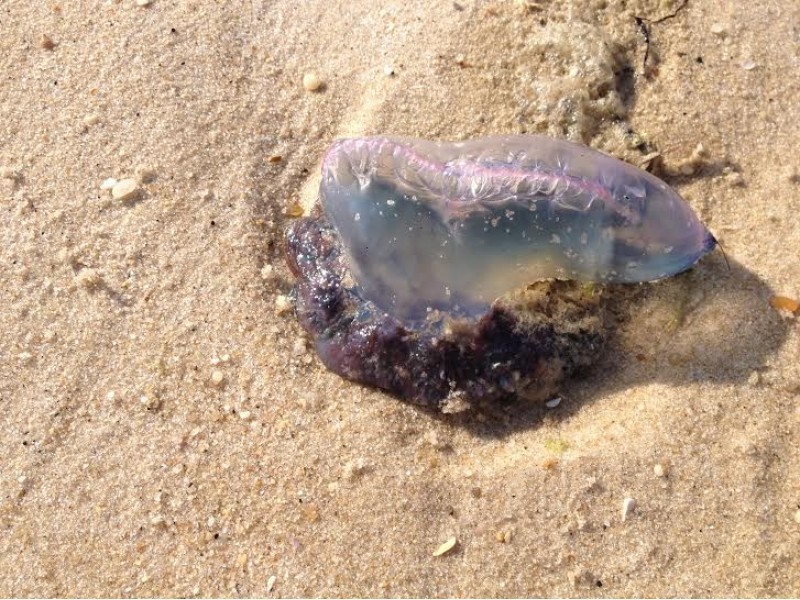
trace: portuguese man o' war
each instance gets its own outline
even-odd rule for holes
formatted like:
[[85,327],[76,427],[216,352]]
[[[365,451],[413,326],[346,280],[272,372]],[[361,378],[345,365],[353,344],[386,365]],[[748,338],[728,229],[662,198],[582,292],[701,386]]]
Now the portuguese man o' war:
[[351,379],[381,387],[407,399],[445,409],[461,403],[553,389],[559,379],[590,362],[603,341],[601,320],[581,298],[579,282],[624,283],[656,280],[686,270],[717,245],[714,238],[680,196],[657,177],[583,145],[541,136],[513,135],[449,143],[386,136],[335,141],[323,160],[320,190],[322,214],[295,222],[287,231],[287,259],[298,280],[297,305],[299,320],[315,339],[319,355],[329,368]]

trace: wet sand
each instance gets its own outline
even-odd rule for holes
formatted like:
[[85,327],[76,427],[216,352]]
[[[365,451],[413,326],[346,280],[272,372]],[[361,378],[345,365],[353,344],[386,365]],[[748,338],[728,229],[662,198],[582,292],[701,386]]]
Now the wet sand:
[[[559,3],[502,1],[266,2],[9,2],[0,5],[0,208],[0,305],[0,390],[1,414],[0,596],[143,596],[795,596],[800,594],[800,371],[798,319],[769,305],[774,295],[800,299],[800,158],[799,4],[790,0],[760,3],[651,0]],[[323,150],[338,136],[382,133],[444,139],[520,132],[549,134],[582,142],[657,172],[686,198],[722,243],[731,268],[717,252],[680,277],[639,287],[615,308],[619,324],[606,351],[586,377],[566,383],[556,408],[520,403],[452,416],[434,415],[339,378],[322,367],[287,304],[292,281],[281,255],[282,233],[292,216],[313,206]],[[302,81],[311,72],[323,85],[311,92]],[[439,557],[432,554],[452,537],[457,543]],[[114,191],[108,179],[131,181]]]

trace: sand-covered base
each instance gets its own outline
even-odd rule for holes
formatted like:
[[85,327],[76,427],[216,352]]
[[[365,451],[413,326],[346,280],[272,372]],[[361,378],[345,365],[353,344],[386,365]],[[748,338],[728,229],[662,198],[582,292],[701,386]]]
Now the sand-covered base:
[[[774,295],[800,299],[800,121],[799,4],[794,0],[717,2],[657,0],[547,2],[481,1],[107,1],[7,0],[0,4],[0,424],[0,595],[154,596],[545,595],[800,595],[800,374],[798,322],[769,305]],[[580,141],[637,164],[650,164],[691,203],[725,247],[731,269],[717,252],[680,277],[632,289],[615,307],[621,326],[589,376],[566,385],[556,408],[525,404],[451,416],[431,414],[343,380],[322,367],[285,302],[292,284],[280,250],[286,222],[314,203],[320,157],[332,140],[342,135],[393,134],[445,139],[518,132],[546,133]],[[309,92],[302,79],[313,71],[322,85]],[[437,558],[432,553],[453,537],[455,546]],[[132,178],[113,192],[100,183]]]

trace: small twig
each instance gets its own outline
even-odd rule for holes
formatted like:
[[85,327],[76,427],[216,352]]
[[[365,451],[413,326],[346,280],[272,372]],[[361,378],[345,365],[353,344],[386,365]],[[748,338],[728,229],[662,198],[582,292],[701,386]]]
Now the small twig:
[[653,25],[658,24],[675,17],[679,12],[685,8],[688,3],[688,0],[683,0],[683,2],[671,13],[656,19],[649,19],[645,17],[634,16],[634,19],[638,27],[644,38],[646,48],[643,63],[643,71],[646,71],[647,63],[650,53],[651,40],[650,31],[647,24]]
[[688,3],[688,0],[684,0],[678,8],[672,13],[655,20],[648,20],[653,24],[657,24],[662,22],[673,18],[682,10],[683,10]]
[[649,58],[650,46],[650,33],[644,19],[640,17],[636,16],[634,18],[637,25],[644,38],[646,48],[644,57],[643,62],[643,71],[646,71],[648,56]]

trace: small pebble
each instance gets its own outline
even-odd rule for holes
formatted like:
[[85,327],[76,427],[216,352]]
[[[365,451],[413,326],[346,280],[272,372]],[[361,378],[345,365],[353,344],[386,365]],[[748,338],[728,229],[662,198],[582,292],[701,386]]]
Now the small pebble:
[[93,113],[93,114],[86,115],[83,119],[84,124],[88,127],[94,126],[100,122],[100,118],[99,115]]
[[149,410],[153,410],[157,409],[160,405],[160,400],[157,396],[150,394],[145,394],[140,397],[140,402],[145,409]]
[[623,500],[621,512],[621,519],[624,523],[626,521],[628,516],[635,510],[636,506],[636,502],[634,498],[628,497]]
[[273,575],[268,578],[267,583],[266,590],[268,593],[272,591],[276,582],[276,577],[277,576]]
[[293,308],[291,299],[287,296],[283,295],[278,295],[275,299],[275,315],[281,315],[285,314],[290,311]]
[[318,91],[321,87],[323,82],[317,74],[313,72],[307,72],[303,77],[303,85],[306,90],[312,92]]
[[103,280],[102,277],[97,270],[89,268],[82,268],[76,276],[76,283],[81,287],[88,290],[96,289],[101,285]]
[[271,280],[274,276],[274,269],[273,265],[267,264],[261,269],[260,274],[262,279],[267,280]]
[[734,170],[729,167],[725,167],[723,170],[723,175],[726,179],[729,185],[739,187],[744,185],[744,179],[743,175],[739,172]]
[[794,515],[794,519],[796,523],[800,524],[800,510],[797,510]]
[[280,155],[272,155],[268,157],[268,163],[272,164],[276,164],[281,162],[283,157]]
[[118,182],[118,180],[114,178],[108,178],[101,182],[100,187],[101,190],[111,190]]
[[743,61],[741,67],[745,70],[749,71],[755,69],[757,65],[753,60],[749,59],[744,61]]
[[151,4],[151,0],[136,0],[136,5],[140,7],[145,7]]
[[32,361],[33,355],[29,352],[21,352],[18,356],[19,360],[24,363],[28,363]]
[[432,556],[437,557],[444,555],[451,551],[456,546],[457,542],[456,537],[451,537],[443,543],[433,552]]
[[791,315],[797,315],[800,311],[800,302],[791,298],[783,296],[775,296],[770,299],[770,305],[776,310]]
[[505,530],[501,530],[496,533],[496,540],[501,543],[510,543],[513,537],[513,532],[507,529]]
[[224,379],[224,374],[218,370],[214,370],[211,375],[211,383],[215,386],[219,386],[223,383]]
[[719,23],[715,23],[711,25],[710,30],[712,34],[719,36],[724,36],[725,32],[725,29],[723,25]]
[[384,73],[387,77],[391,77],[395,75],[395,71],[393,67],[390,65],[388,65],[384,67],[383,71]]
[[298,203],[292,203],[287,207],[286,211],[286,215],[292,218],[298,218],[304,216],[304,210],[302,206]]
[[112,196],[115,200],[126,201],[134,199],[139,195],[140,191],[138,183],[135,179],[130,178],[118,181],[111,190]]
[[166,522],[163,516],[159,515],[157,515],[151,519],[151,525],[154,527],[164,527],[166,526]]
[[344,465],[343,472],[344,478],[348,481],[354,481],[367,471],[367,465],[365,459],[361,457],[354,460],[349,461]]
[[42,34],[40,38],[40,46],[44,49],[48,50],[52,50],[56,47],[56,43],[46,34]]
[[546,407],[549,408],[554,408],[558,406],[561,402],[562,399],[560,397],[556,397],[546,402]]
[[12,180],[16,180],[19,179],[19,172],[14,169],[14,168],[6,166],[0,166],[0,178]]
[[243,420],[249,420],[251,417],[251,412],[246,410],[242,410],[244,411],[239,411],[239,417]]
[[660,478],[665,476],[666,474],[666,470],[664,466],[660,463],[656,463],[653,468],[653,469],[655,476]]
[[150,183],[155,180],[156,176],[155,170],[147,166],[140,165],[136,169],[135,173],[139,181],[144,184]]
[[293,344],[292,353],[295,357],[304,355],[307,351],[306,343],[303,338],[297,338]]

